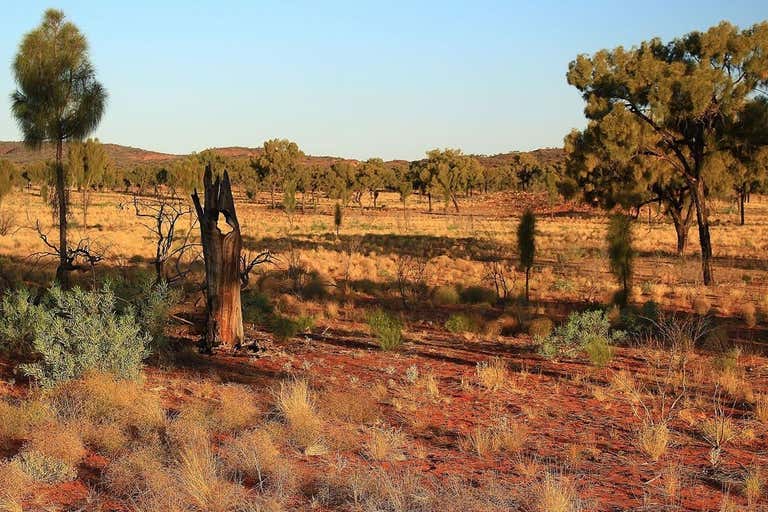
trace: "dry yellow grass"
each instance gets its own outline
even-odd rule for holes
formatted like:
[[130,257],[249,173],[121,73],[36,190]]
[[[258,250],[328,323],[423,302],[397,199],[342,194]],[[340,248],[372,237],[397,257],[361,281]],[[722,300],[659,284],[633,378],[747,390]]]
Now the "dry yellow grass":
[[368,430],[367,437],[363,449],[365,456],[371,460],[378,461],[396,461],[406,459],[403,451],[405,444],[405,435],[398,429],[387,427],[373,427]]
[[65,420],[81,420],[86,419],[96,424],[117,424],[141,436],[148,435],[161,429],[165,422],[165,413],[157,395],[145,390],[141,382],[119,380],[113,375],[106,373],[92,372],[80,379],[63,383],[46,394],[46,398],[60,417]]
[[535,509],[539,512],[575,512],[580,509],[577,496],[571,483],[565,478],[548,472],[544,477],[543,481],[536,487],[535,494],[536,494]]
[[638,445],[642,452],[655,461],[660,460],[667,450],[670,439],[670,433],[667,424],[663,422],[654,423],[650,422],[645,422],[641,427],[638,433]]
[[239,504],[246,500],[246,492],[243,487],[223,478],[220,465],[207,445],[198,445],[185,449],[182,453],[175,469],[178,488],[183,501],[186,505],[194,510],[202,510],[210,512],[228,512],[237,510]]
[[320,450],[322,444],[322,421],[317,412],[314,397],[306,380],[293,380],[281,383],[279,390],[275,394],[276,408],[287,426],[290,439],[300,448],[306,451],[315,451]]
[[56,460],[61,462],[69,466],[75,466],[82,460],[86,453],[86,450],[82,440],[76,428],[70,425],[56,424],[50,424],[41,429],[30,432],[29,439],[23,447],[23,451],[28,452],[35,452]]
[[478,363],[476,367],[476,376],[478,381],[481,386],[490,391],[496,391],[502,389],[509,381],[509,371],[505,362],[499,358],[494,358],[489,361]]
[[516,454],[522,450],[529,436],[529,430],[526,425],[518,421],[504,417],[502,417],[497,423],[489,427],[478,426],[471,430],[460,442],[461,446],[465,451],[469,451],[482,458],[501,453]]
[[234,431],[241,430],[253,425],[260,415],[260,411],[256,404],[254,397],[248,387],[231,384],[219,387],[219,401],[212,413],[216,428],[223,431]]
[[743,491],[749,505],[751,506],[757,502],[762,496],[764,483],[763,482],[762,472],[759,467],[751,467],[744,476],[743,485]]
[[268,430],[258,429],[243,432],[221,449],[220,455],[224,470],[235,479],[245,477],[257,482],[259,487],[262,492],[268,487],[272,488],[279,487],[280,493],[284,493],[286,485],[292,480],[292,469],[290,464],[281,454],[273,439],[272,435]]
[[380,407],[376,397],[367,392],[335,391],[335,390],[322,394],[320,410],[325,417],[357,425],[370,424],[374,423],[379,419],[380,413]]
[[0,512],[23,512],[22,503],[23,498],[31,493],[31,489],[32,479],[23,471],[18,463],[11,461],[9,462],[0,462]]
[[[538,298],[548,298],[600,300],[610,295],[614,288],[605,259],[592,255],[603,249],[606,223],[604,217],[596,216],[543,216],[538,220],[537,257],[541,263],[534,282]],[[480,226],[473,214],[429,215],[421,198],[414,196],[409,201],[408,227],[406,231],[399,209],[362,210],[348,208],[345,214],[344,237],[357,237],[364,234],[434,237],[436,241],[482,236],[501,244],[514,245],[516,238],[506,216],[494,214],[497,203],[486,202],[485,198],[465,200],[466,213],[479,208],[487,214]],[[699,270],[695,257],[680,263],[671,257],[675,246],[674,231],[666,221],[644,224],[644,234],[635,241],[637,253],[655,255],[666,248],[671,258],[641,255],[637,262],[637,283],[650,283],[645,294],[663,306],[684,304],[689,309],[698,286],[677,286],[680,281],[700,281]],[[131,199],[122,193],[93,193],[93,204],[89,212],[93,227],[87,231],[73,223],[70,238],[91,237],[95,247],[102,247],[110,263],[123,266],[132,258],[147,261],[152,257],[154,248],[146,238],[145,229],[128,210],[119,208]],[[338,248],[309,244],[306,248],[294,249],[297,261],[327,277],[329,282],[365,279],[382,282],[394,275],[396,264],[386,243],[370,247],[358,243],[349,256],[341,243]],[[25,256],[43,248],[33,226],[39,220],[44,232],[54,233],[50,211],[36,192],[14,192],[4,199],[4,208],[29,213],[16,219],[22,228],[12,237],[0,237],[0,255]],[[712,206],[712,239],[717,257],[726,262],[740,258],[763,258],[762,248],[768,245],[768,234],[751,226],[735,226],[722,204],[715,202]],[[760,269],[729,268],[727,263],[718,266],[719,286],[707,290],[717,311],[734,303],[762,305],[764,292],[752,285],[746,285],[742,279],[759,281]],[[433,258],[428,264],[429,286],[487,284],[484,265],[469,253],[451,257],[444,255]],[[246,237],[284,237],[287,226],[286,216],[282,212],[265,208],[264,203],[238,202],[238,212]],[[304,211],[290,233],[294,238],[310,240],[332,233],[332,202],[322,200],[319,211]],[[756,197],[750,206],[758,217],[765,214],[765,199]],[[399,203],[396,193],[381,193],[381,205]],[[693,236],[689,248],[691,254],[699,249]]]

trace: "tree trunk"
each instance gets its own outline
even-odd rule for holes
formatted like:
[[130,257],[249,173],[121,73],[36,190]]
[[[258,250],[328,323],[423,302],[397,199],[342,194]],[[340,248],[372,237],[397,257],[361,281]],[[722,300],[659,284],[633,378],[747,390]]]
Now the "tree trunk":
[[712,249],[709,226],[709,215],[705,194],[704,182],[699,178],[690,184],[692,197],[696,208],[700,244],[701,248],[701,259],[703,279],[705,285],[710,285],[714,284],[714,280],[712,268]]
[[747,189],[746,184],[743,184],[739,192],[739,201],[740,221],[740,225],[745,225],[745,204],[747,192],[746,191]]
[[529,302],[529,285],[530,267],[526,267],[526,271],[525,276],[526,276],[525,289],[525,294],[526,302]]
[[58,139],[56,147],[56,194],[58,203],[59,223],[59,257],[60,261],[56,273],[56,280],[64,289],[68,289],[70,285],[69,273],[70,269],[67,259],[67,205],[66,182],[65,170],[62,159],[63,151],[63,142]]
[[457,214],[460,210],[459,209],[459,207],[455,194],[451,193],[450,196],[452,202],[456,212]]
[[83,214],[83,227],[86,231],[88,227],[87,222],[87,215],[89,200],[90,200],[88,196],[89,192],[86,188],[83,188],[81,195]]
[[428,210],[430,214],[433,210],[432,205],[432,197],[431,193],[428,193]]
[[689,202],[685,215],[683,217],[683,212],[684,206],[673,205],[668,210],[673,222],[677,237],[677,247],[676,251],[677,255],[681,257],[684,256],[688,241],[690,228],[692,224],[693,220],[692,210],[693,206],[693,202]]
[[[204,176],[204,209],[201,205],[196,188],[192,196],[199,220],[205,265],[206,279],[207,318],[205,335],[202,345],[203,351],[210,353],[214,347],[221,345],[230,348],[237,348],[244,340],[240,288],[240,261],[242,246],[242,240],[238,221],[236,215],[229,177],[225,170],[222,180],[218,177],[213,181],[211,166],[207,164]],[[218,222],[220,212],[232,230],[224,235],[219,227]]]

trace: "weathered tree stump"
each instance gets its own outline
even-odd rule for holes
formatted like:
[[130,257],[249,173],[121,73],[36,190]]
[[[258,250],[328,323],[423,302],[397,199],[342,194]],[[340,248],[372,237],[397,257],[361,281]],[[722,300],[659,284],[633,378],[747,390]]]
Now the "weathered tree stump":
[[[242,239],[235,209],[228,172],[224,171],[222,179],[218,176],[213,181],[213,172],[209,163],[204,172],[204,207],[202,206],[196,188],[192,196],[200,226],[206,276],[206,332],[200,348],[205,352],[210,353],[214,347],[221,346],[232,348],[239,347],[243,340],[240,267],[242,244]],[[218,224],[219,214],[223,214],[226,224],[232,229],[224,235]]]

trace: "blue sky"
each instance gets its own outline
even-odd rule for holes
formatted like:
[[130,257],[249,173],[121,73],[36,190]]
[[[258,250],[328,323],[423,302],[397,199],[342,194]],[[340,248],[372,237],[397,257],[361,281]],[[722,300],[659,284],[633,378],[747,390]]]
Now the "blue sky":
[[108,110],[96,134],[101,140],[179,154],[216,146],[257,146],[270,137],[292,138],[309,154],[414,159],[433,147],[461,147],[465,152],[487,154],[559,145],[570,128],[584,126],[581,98],[564,80],[568,64],[577,54],[620,45],[630,46],[655,35],[667,39],[695,29],[704,29],[725,19],[744,27],[768,18],[768,3],[757,1],[534,2],[454,1],[330,2],[282,0],[188,1],[133,0],[129,2],[71,0],[50,2],[3,0],[0,34],[0,140],[17,140],[21,137],[10,114],[8,95],[14,88],[10,67],[22,35],[38,24],[45,7],[59,7],[87,35],[98,76],[110,93]]

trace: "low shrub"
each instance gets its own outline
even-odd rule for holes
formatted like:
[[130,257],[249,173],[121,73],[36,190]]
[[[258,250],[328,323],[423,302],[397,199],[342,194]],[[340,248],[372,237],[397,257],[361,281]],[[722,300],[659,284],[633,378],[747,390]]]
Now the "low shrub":
[[369,314],[367,320],[371,333],[376,337],[379,348],[386,351],[398,349],[402,344],[402,324],[399,319],[381,309],[377,309]]
[[575,312],[570,315],[565,323],[555,329],[550,335],[543,338],[540,342],[539,352],[546,357],[553,357],[561,355],[571,355],[583,350],[589,345],[591,352],[600,358],[604,358],[607,353],[605,348],[624,339],[626,334],[622,331],[612,329],[610,322],[605,312],[600,310],[595,311]]
[[319,273],[314,271],[309,273],[304,283],[301,288],[300,293],[301,297],[306,300],[320,300],[326,298],[328,295],[327,283],[326,282]]
[[465,304],[494,304],[497,300],[497,296],[495,290],[480,286],[470,286],[462,289],[459,294],[461,302]]
[[180,300],[179,292],[170,287],[168,283],[164,281],[156,283],[152,280],[147,279],[142,284],[140,295],[133,301],[136,313],[136,318],[143,331],[151,336],[153,352],[165,348],[168,343],[164,333],[165,327],[171,314],[171,310]]
[[474,332],[477,330],[477,326],[473,319],[466,315],[462,314],[452,314],[445,323],[445,328],[452,333],[457,333]]
[[306,317],[301,323],[286,316],[278,315],[274,315],[270,320],[270,327],[271,331],[277,340],[281,341],[285,341],[294,337],[298,334],[306,329]]
[[454,305],[460,303],[460,297],[455,287],[451,286],[439,286],[434,289],[432,295],[432,300],[435,305]]
[[60,381],[76,378],[91,370],[107,371],[129,380],[138,376],[143,360],[149,355],[150,337],[142,328],[131,307],[121,313],[117,308],[115,295],[109,287],[96,291],[86,291],[76,288],[67,292],[53,286],[40,304],[32,303],[28,292],[21,290],[12,293],[4,304],[5,310],[0,322],[3,332],[17,332],[16,341],[24,343],[24,351],[30,354],[31,361],[20,365],[21,372],[45,386],[50,386]]
[[27,289],[22,288],[17,290],[5,293],[0,304],[0,351],[22,356],[26,356],[31,350],[37,326],[43,321],[43,310],[34,304],[34,300]]
[[241,294],[241,300],[243,311],[243,320],[250,323],[265,323],[274,312],[274,308],[268,296],[262,292],[250,289]]

